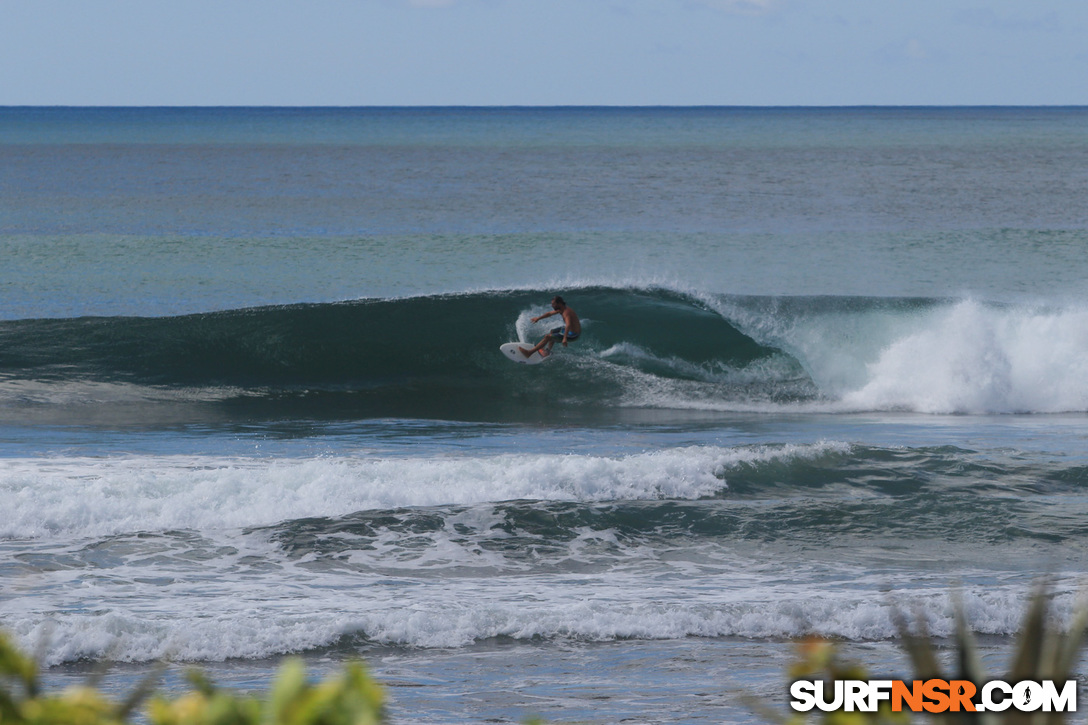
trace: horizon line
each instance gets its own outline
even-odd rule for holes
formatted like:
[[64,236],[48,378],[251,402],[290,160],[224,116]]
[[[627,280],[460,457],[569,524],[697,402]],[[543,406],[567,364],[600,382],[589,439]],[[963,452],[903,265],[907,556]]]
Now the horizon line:
[[780,104],[759,105],[749,104],[505,104],[496,105],[476,104],[395,104],[351,105],[329,104],[147,104],[0,104],[0,109],[260,109],[348,109],[461,110],[513,110],[642,109],[646,110],[665,109],[812,110],[919,109],[1088,109],[1088,104],[798,104],[794,105]]

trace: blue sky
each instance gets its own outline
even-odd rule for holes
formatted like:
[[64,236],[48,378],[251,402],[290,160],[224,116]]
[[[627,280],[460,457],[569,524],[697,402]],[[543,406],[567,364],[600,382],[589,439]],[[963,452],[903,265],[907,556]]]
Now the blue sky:
[[1088,0],[73,0],[0,0],[0,105],[843,105],[1088,104]]

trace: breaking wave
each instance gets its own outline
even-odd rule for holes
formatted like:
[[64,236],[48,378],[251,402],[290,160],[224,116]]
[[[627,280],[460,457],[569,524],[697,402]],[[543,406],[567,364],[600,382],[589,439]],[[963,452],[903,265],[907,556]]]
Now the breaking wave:
[[102,407],[182,411],[197,416],[425,417],[474,420],[535,418],[556,405],[577,413],[600,414],[634,408],[727,411],[907,411],[927,413],[1046,413],[1088,410],[1088,308],[996,305],[974,300],[710,296],[658,288],[589,287],[570,291],[568,297],[584,318],[584,335],[543,367],[511,366],[494,348],[510,339],[533,342],[547,332],[551,320],[532,324],[548,291],[500,291],[246,309],[163,318],[110,317],[0,321],[0,413],[90,415]]

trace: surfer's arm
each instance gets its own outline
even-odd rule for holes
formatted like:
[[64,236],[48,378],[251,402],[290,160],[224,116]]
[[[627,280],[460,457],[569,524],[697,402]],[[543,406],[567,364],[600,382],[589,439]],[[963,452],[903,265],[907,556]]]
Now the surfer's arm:
[[538,322],[538,321],[555,315],[559,313],[558,309],[548,312],[536,317],[532,318],[532,322]]

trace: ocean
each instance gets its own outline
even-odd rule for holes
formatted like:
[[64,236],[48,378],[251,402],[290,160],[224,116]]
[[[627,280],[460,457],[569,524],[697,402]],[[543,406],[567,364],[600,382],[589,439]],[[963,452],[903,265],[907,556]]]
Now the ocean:
[[[832,638],[876,675],[909,676],[890,612],[916,611],[939,638],[953,631],[954,600],[960,598],[994,676],[1003,673],[1030,591],[1046,575],[1057,617],[1069,618],[1088,567],[1088,108],[0,108],[0,626],[43,661],[45,685],[59,687],[102,673],[107,690],[124,694],[159,660],[169,661],[161,687],[176,692],[193,664],[226,686],[262,691],[284,656],[302,655],[316,677],[361,657],[388,688],[395,723],[523,722],[761,723],[745,696],[785,713],[792,639],[814,634]],[[512,365],[497,349],[502,342],[539,340],[555,321],[532,322],[558,293],[583,319],[584,335],[540,366]]]

